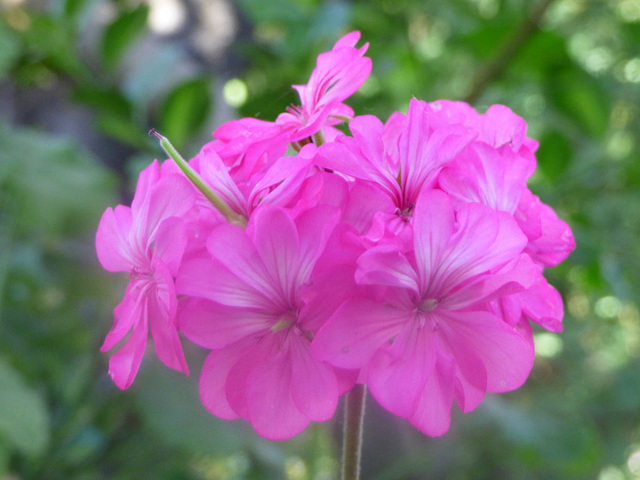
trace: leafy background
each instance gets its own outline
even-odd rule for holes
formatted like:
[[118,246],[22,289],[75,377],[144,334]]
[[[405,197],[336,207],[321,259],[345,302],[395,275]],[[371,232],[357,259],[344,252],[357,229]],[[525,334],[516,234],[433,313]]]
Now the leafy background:
[[565,331],[560,335],[536,331],[537,361],[529,381],[518,391],[488,398],[474,413],[456,416],[446,437],[430,440],[369,402],[365,430],[363,478],[378,480],[409,479],[640,479],[640,317],[638,302],[640,275],[640,0],[331,0],[49,0],[0,0],[0,479],[336,479],[341,419],[314,426],[291,442],[263,442],[242,423],[219,421],[206,413],[196,397],[197,367],[204,353],[188,351],[194,374],[188,379],[163,367],[150,355],[132,389],[121,393],[106,376],[106,356],[98,352],[126,280],[100,270],[93,249],[93,235],[103,209],[129,200],[137,173],[161,152],[145,132],[156,126],[187,155],[194,155],[216,126],[232,117],[251,116],[271,120],[296,98],[290,84],[305,83],[318,55],[347,30],[361,29],[374,64],[373,76],[350,101],[357,113],[386,117],[394,110],[406,108],[410,97],[466,99],[482,111],[492,103],[505,103],[528,120],[530,136],[540,140],[539,167],[530,187],[572,225],[579,246],[566,263],[548,273],[566,301]]

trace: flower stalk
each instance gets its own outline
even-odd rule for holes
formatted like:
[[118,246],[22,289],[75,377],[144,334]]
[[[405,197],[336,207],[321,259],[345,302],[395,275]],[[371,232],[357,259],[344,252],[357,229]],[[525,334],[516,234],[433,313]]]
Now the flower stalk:
[[345,418],[343,440],[342,465],[342,480],[358,480],[360,473],[361,454],[366,392],[366,386],[362,384],[356,384],[346,396],[345,411]]

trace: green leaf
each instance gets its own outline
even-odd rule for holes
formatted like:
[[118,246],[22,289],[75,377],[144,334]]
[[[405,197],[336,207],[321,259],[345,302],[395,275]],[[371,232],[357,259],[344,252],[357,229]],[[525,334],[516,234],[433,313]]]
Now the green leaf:
[[571,160],[573,153],[571,144],[567,138],[557,131],[550,130],[544,133],[540,140],[540,146],[537,154],[538,164],[542,172],[547,179],[551,181],[556,181],[565,171]]
[[599,84],[589,75],[577,67],[572,67],[553,72],[547,78],[551,98],[556,107],[567,117],[571,119],[584,133],[597,137],[602,137],[607,130],[609,119],[609,107],[605,93]]
[[80,13],[87,3],[87,0],[66,0],[64,3],[64,14],[67,16],[72,18],[80,14]]
[[44,14],[39,14],[31,12],[29,28],[23,34],[27,55],[32,62],[42,64],[55,71],[69,75],[77,81],[83,81],[90,79],[90,74],[80,58],[76,49],[77,43],[74,30],[66,18],[57,18]]
[[206,78],[198,78],[185,81],[168,94],[160,110],[159,124],[161,133],[170,140],[177,149],[182,148],[187,140],[199,131],[207,117],[211,104],[209,91],[210,85],[210,80]]
[[113,115],[127,118],[132,116],[133,109],[130,103],[121,92],[115,89],[106,89],[93,85],[79,88],[73,92],[73,99],[82,103],[102,114]]
[[123,143],[139,149],[147,150],[151,143],[147,134],[140,129],[140,125],[136,124],[130,118],[116,114],[105,112],[97,117],[96,122],[96,128],[106,135]]
[[58,236],[86,231],[88,225],[95,225],[105,206],[113,203],[115,180],[92,156],[73,143],[50,135],[27,129],[16,129],[0,124],[0,149],[2,156],[0,163],[0,199],[7,200],[4,208],[15,225],[15,231],[18,236],[42,236],[50,241]]
[[50,424],[49,413],[42,397],[38,392],[27,385],[19,373],[0,358],[0,436],[21,453],[28,455],[37,455],[42,453],[50,441]]
[[20,44],[17,35],[4,22],[0,21],[0,79],[2,79],[10,70],[20,54]]
[[102,55],[104,63],[108,68],[113,69],[118,63],[126,51],[127,47],[142,33],[145,28],[149,9],[148,5],[143,4],[132,10],[124,12],[107,27],[102,38]]

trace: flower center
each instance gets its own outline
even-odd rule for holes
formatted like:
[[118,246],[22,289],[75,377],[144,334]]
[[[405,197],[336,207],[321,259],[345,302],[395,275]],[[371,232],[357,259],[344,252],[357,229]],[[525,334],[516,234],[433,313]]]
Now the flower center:
[[433,298],[429,298],[425,300],[424,300],[421,305],[420,304],[419,310],[423,312],[431,312],[435,310],[437,308],[438,304],[438,300],[437,300]]

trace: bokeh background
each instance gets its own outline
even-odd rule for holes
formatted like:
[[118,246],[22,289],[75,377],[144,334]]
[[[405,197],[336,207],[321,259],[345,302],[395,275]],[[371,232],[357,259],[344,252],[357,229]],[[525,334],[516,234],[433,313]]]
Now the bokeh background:
[[345,31],[361,30],[373,62],[373,75],[349,102],[359,114],[387,115],[406,108],[410,99],[467,99],[481,111],[494,102],[508,105],[529,122],[529,135],[541,141],[538,169],[530,188],[572,225],[579,247],[564,264],[547,274],[566,299],[565,331],[559,335],[536,330],[537,360],[529,381],[518,391],[488,398],[473,414],[456,415],[448,435],[431,440],[369,401],[365,430],[363,478],[375,480],[414,479],[640,479],[640,135],[640,0],[82,0],[0,0],[0,479],[261,479],[326,480],[337,478],[341,417],[312,427],[291,441],[276,443],[261,440],[242,422],[222,422],[207,414],[198,401],[196,384],[203,351],[189,350],[190,379],[162,367],[151,351],[133,388],[120,392],[107,377],[107,356],[97,351],[111,323],[111,311],[121,298],[127,278],[102,272],[95,257],[92,238],[104,208],[129,201],[137,173],[162,152],[146,133],[153,126],[172,139],[185,156],[194,155],[216,127],[228,119],[252,115],[269,121],[296,99],[291,84],[306,83],[318,53],[328,49]]

